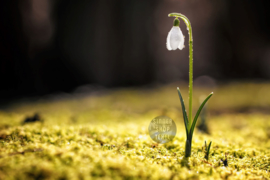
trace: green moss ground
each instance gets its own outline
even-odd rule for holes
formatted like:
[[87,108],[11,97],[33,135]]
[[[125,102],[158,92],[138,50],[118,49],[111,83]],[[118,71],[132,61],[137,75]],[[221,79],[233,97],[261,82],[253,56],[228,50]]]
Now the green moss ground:
[[[35,102],[17,104],[5,110],[0,111],[0,179],[119,179],[270,179],[270,116],[267,112],[270,108],[270,84],[249,84],[233,84],[221,85],[215,89],[195,87],[194,98],[195,111],[198,106],[198,99],[214,90],[214,95],[209,101],[207,119],[211,133],[210,135],[200,133],[196,129],[193,141],[192,156],[189,160],[190,167],[181,166],[184,152],[185,133],[180,104],[176,90],[177,84],[168,85],[164,87],[143,89],[123,89],[106,92],[98,95],[81,96],[75,95],[60,100],[48,101],[40,100]],[[166,115],[170,117],[176,122],[178,131],[176,136],[172,142],[162,145],[156,145],[148,135],[148,125],[153,118],[160,115]],[[21,121],[37,112],[42,116],[43,122],[30,123],[23,125]],[[203,146],[205,141],[213,141],[209,161],[205,162]],[[187,85],[181,86],[184,99],[187,101]],[[220,159],[225,159],[227,153],[228,167],[224,167]]]

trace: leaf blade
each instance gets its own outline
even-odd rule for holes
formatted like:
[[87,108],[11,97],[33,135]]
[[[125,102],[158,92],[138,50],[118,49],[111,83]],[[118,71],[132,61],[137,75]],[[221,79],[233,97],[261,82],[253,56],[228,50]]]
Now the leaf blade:
[[194,130],[196,124],[201,111],[206,103],[210,98],[213,94],[213,91],[212,94],[211,92],[203,102],[199,108],[196,114],[192,123],[192,125],[190,129],[190,133],[189,131],[190,137],[189,135],[190,139],[189,139],[191,143],[192,139],[192,138]]
[[188,129],[189,125],[188,118],[186,112],[186,110],[183,98],[182,97],[179,87],[177,87],[178,93],[180,100],[182,108],[183,117],[186,131],[186,135],[188,139],[189,135],[189,130]]
[[210,143],[209,143],[207,151],[208,153],[209,154],[212,142],[211,140]]

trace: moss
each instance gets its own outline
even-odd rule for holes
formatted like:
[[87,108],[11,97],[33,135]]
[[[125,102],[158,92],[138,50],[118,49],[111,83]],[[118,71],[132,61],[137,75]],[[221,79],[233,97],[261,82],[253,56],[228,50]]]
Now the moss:
[[[266,90],[270,84],[234,84],[230,85],[223,85],[215,90],[215,96],[208,105],[209,116],[207,122],[211,130],[211,135],[194,132],[192,156],[188,161],[190,167],[182,166],[184,152],[185,132],[175,85],[146,90],[134,89],[117,90],[101,96],[93,96],[75,97],[54,101],[41,101],[25,104],[17,104],[5,111],[0,112],[0,179],[132,179],[269,179],[270,161],[270,144],[269,139],[270,115],[258,111],[251,113],[243,113],[243,108],[250,109],[266,109],[270,105],[270,100]],[[151,120],[158,115],[167,115],[176,121],[178,132],[173,141],[163,145],[154,143],[148,135],[148,126]],[[28,116],[32,116],[37,112],[42,116],[43,122],[35,122],[22,125],[23,120]],[[204,140],[212,143],[208,162],[204,158]],[[194,92],[196,100],[205,92],[209,93],[209,89],[201,89]],[[227,158],[229,167],[225,167],[221,159]],[[183,93],[187,93],[187,89],[183,89]],[[252,98],[250,94],[257,98]]]

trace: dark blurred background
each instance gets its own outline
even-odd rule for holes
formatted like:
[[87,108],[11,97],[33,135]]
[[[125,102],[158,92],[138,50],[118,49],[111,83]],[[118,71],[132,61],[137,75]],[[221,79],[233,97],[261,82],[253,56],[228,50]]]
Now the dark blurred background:
[[182,20],[180,26],[186,38],[184,50],[170,51],[166,50],[166,37],[172,26],[173,18],[168,18],[168,13],[175,12],[183,13],[190,19],[193,28],[194,46],[194,78],[204,77],[215,81],[248,80],[268,81],[270,77],[270,35],[269,31],[270,25],[270,1],[237,0],[78,0],[0,0],[0,95],[1,103],[24,97],[38,96],[56,92],[73,92],[77,87],[87,84],[98,84],[105,87],[140,86],[155,83],[168,83],[181,80],[188,81],[188,37],[186,27]]

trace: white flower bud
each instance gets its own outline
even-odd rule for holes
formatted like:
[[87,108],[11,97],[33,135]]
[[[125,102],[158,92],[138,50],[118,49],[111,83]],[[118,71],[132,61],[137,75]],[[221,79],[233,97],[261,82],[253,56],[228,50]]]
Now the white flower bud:
[[178,47],[181,51],[184,47],[184,37],[182,32],[179,27],[180,26],[173,26],[167,37],[167,43],[166,43],[168,51],[169,50],[176,50]]

